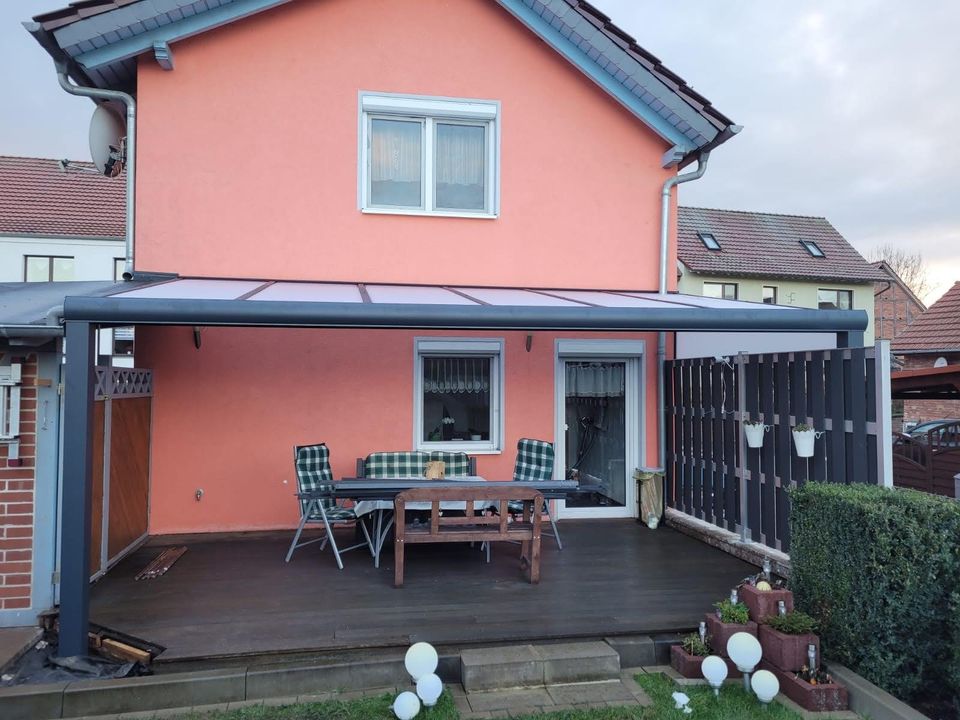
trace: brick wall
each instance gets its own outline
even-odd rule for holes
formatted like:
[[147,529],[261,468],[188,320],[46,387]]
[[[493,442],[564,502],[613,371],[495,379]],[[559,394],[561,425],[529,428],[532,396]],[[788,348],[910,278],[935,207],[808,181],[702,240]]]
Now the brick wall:
[[874,311],[875,338],[891,340],[923,312],[923,308],[896,282],[891,282],[887,288],[884,282],[875,285]]
[[8,445],[0,443],[0,610],[21,610],[31,607],[31,580],[33,565],[33,512],[34,508],[37,389],[35,383],[37,376],[37,355],[10,357],[13,362],[22,362],[22,376],[19,460],[8,460]]
[[[904,421],[914,421],[919,422],[943,418],[960,418],[960,400],[906,400],[904,404]],[[932,368],[937,357],[945,357],[949,365],[960,365],[960,353],[928,354],[907,355],[903,356],[905,370],[924,368]]]

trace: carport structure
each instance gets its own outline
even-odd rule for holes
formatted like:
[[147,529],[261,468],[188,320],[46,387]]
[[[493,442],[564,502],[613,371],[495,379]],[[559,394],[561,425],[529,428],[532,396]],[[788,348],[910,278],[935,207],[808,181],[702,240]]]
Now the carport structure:
[[[100,327],[127,326],[156,326],[450,331],[622,333],[733,332],[835,334],[838,348],[862,346],[867,317],[863,311],[823,311],[650,292],[570,289],[483,288],[187,278],[172,277],[105,297],[67,297],[63,306],[66,335],[66,377],[61,580],[60,655],[68,656],[86,653],[89,618],[89,570],[92,416],[95,383],[94,333]],[[660,370],[664,357],[652,360]],[[658,411],[662,414],[662,399],[658,399]]]

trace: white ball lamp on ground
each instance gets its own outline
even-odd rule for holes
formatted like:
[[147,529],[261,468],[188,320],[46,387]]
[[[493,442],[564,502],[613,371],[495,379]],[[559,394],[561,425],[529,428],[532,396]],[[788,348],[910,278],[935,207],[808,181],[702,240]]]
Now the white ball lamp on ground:
[[416,694],[410,691],[406,691],[399,694],[395,700],[393,706],[393,712],[399,720],[411,720],[419,713],[420,707],[420,701]]
[[751,680],[751,685],[754,692],[762,704],[766,707],[777,695],[780,687],[778,678],[770,671],[761,669],[755,672]]
[[762,648],[757,638],[749,633],[737,632],[730,637],[727,644],[727,654],[744,676],[744,687],[747,692],[751,691],[750,675],[762,657]]
[[706,657],[702,662],[701,667],[702,673],[710,686],[712,687],[716,696],[719,696],[719,691],[728,675],[728,667],[723,659],[714,655]]
[[408,650],[406,654],[404,663],[407,671],[411,676],[414,681],[418,681],[421,677],[434,673],[438,665],[438,656],[437,652],[429,643],[423,642],[419,642],[412,645]]
[[435,673],[430,673],[419,678],[416,683],[416,692],[425,707],[433,707],[437,702],[442,692],[443,687],[441,679]]

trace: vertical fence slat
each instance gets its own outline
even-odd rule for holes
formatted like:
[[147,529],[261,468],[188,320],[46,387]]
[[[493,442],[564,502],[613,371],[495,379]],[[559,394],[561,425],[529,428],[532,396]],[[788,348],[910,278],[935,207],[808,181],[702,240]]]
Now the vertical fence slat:
[[705,515],[703,507],[703,476],[704,458],[702,452],[703,408],[701,404],[701,389],[700,372],[704,362],[701,358],[691,362],[691,375],[692,445],[693,471],[692,481],[693,511],[696,517],[703,519]]
[[[806,366],[806,358],[804,352],[795,352],[790,365],[790,409],[797,425],[808,423],[807,411]],[[795,452],[791,452],[791,459],[792,468],[791,475],[791,486],[801,486],[806,482],[808,475],[808,459],[801,457]],[[820,447],[822,451],[822,442]]]
[[764,423],[770,426],[770,431],[765,432],[762,454],[762,467],[763,473],[761,491],[761,527],[767,545],[776,546],[776,503],[775,499],[776,479],[776,433],[774,395],[775,370],[774,355],[762,355],[760,386],[760,402]]
[[851,357],[849,368],[851,402],[850,413],[852,424],[851,445],[853,461],[852,466],[852,482],[866,483],[868,476],[868,463],[864,461],[868,450],[866,435],[866,411],[867,391],[865,357],[865,348],[860,347],[851,349]]
[[[749,448],[744,445],[747,456],[746,465],[750,475],[746,485],[748,492],[748,506],[749,525],[752,541],[761,541],[762,523],[760,489],[760,458],[761,450]],[[759,419],[759,390],[760,356],[747,356],[748,362],[745,369],[746,385],[746,410],[749,414],[750,420],[755,421]],[[741,424],[744,419],[741,415]]]
[[682,474],[683,506],[685,514],[693,514],[692,479],[693,469],[692,442],[692,409],[690,385],[690,360],[684,360],[681,364],[681,383],[683,402],[683,412],[682,416],[684,459]]
[[[808,388],[812,399],[811,408],[814,428],[818,431],[823,431],[825,427],[826,405],[824,378],[825,367],[824,362],[824,352],[816,351],[811,354],[811,359],[808,369]],[[812,465],[812,479],[818,482],[825,482],[827,475],[826,462],[828,451],[828,437],[824,435],[821,451],[814,454]]]
[[739,485],[736,474],[737,436],[733,410],[736,402],[737,390],[735,379],[736,375],[732,367],[725,364],[722,367],[722,379],[724,390],[723,423],[724,429],[722,461],[725,467],[724,476],[724,513],[727,529],[735,532],[739,516]]
[[722,404],[723,394],[722,365],[714,363],[711,367],[711,419],[713,456],[711,466],[711,488],[713,495],[713,507],[714,523],[719,526],[724,526],[726,517],[725,512],[725,477],[722,466],[723,450],[723,427]]
[[777,428],[776,464],[779,484],[775,491],[776,521],[776,537],[782,549],[789,543],[787,523],[788,510],[785,506],[786,497],[783,491],[790,486],[792,471],[792,462],[793,452],[790,421],[789,374],[789,354],[781,353],[776,356],[775,383],[775,401],[779,421]]
[[846,468],[845,395],[843,350],[837,349],[829,352],[829,365],[828,382],[829,392],[827,396],[830,404],[829,412],[832,422],[832,428],[829,439],[830,474],[827,478],[829,482],[840,483],[847,482]]
[[714,483],[715,475],[712,468],[714,456],[713,448],[714,416],[712,405],[712,368],[705,363],[701,369],[701,393],[700,406],[703,418],[702,449],[702,466],[704,499],[703,506],[704,518],[713,523],[717,522],[714,501]]
[[674,489],[676,480],[675,461],[676,456],[675,435],[676,401],[674,395],[673,377],[674,369],[674,361],[664,361],[664,412],[666,449],[665,447],[666,456],[661,459],[661,464],[664,468],[666,473],[665,503],[667,507],[675,508],[675,493]]

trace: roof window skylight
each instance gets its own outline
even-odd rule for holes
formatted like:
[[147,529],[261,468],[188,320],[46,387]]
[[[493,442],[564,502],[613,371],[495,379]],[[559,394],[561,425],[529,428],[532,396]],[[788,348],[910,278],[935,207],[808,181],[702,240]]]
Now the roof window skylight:
[[722,249],[716,237],[711,233],[698,233],[698,236],[701,240],[707,249],[717,251]]
[[812,256],[817,257],[825,257],[825,255],[821,248],[815,242],[806,240],[800,240],[801,244]]

